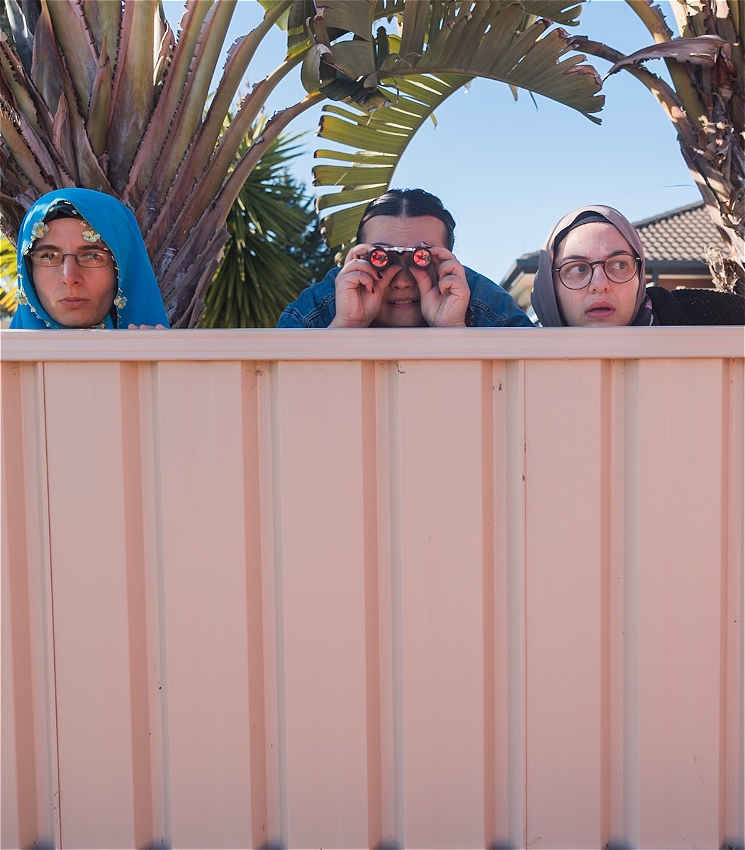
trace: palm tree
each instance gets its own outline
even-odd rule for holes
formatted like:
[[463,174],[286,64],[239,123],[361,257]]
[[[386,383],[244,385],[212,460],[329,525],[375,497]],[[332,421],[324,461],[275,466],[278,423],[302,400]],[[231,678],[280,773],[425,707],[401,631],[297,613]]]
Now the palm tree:
[[[549,22],[572,17],[572,0],[523,0],[522,4],[409,0],[323,0],[261,0],[266,13],[260,24],[231,47],[220,82],[208,106],[208,91],[235,6],[235,0],[188,2],[176,37],[162,14],[161,0],[6,0],[12,34],[0,37],[0,164],[4,176],[0,197],[4,209],[3,230],[14,242],[24,211],[41,193],[75,184],[112,193],[135,211],[174,327],[196,326],[202,314],[206,291],[228,236],[225,220],[244,183],[271,144],[299,114],[327,98],[355,103],[369,111],[397,100],[397,92],[408,78],[456,73],[463,83],[474,76],[495,77],[513,85],[556,98],[588,115],[602,108],[598,77],[570,48],[567,34],[555,28],[544,35]],[[231,123],[224,122],[257,48],[275,24],[288,29],[288,50],[277,67],[242,99]],[[276,85],[300,65],[308,95],[273,115],[243,154],[238,151]],[[387,36],[385,26],[394,21],[400,25],[400,41]]]
[[[333,257],[322,242],[315,212],[301,185],[290,176],[287,167],[292,158],[298,154],[297,137],[280,137],[268,149],[246,180],[229,212],[226,224],[230,236],[216,273],[206,292],[206,308],[201,318],[200,327],[274,327],[282,310],[307,285],[333,265]],[[248,149],[265,124],[261,120],[246,138],[239,153]]]
[[[627,55],[605,44],[580,37],[574,39],[575,47],[613,63],[608,75],[623,69],[631,73],[653,94],[675,126],[682,155],[723,238],[731,248],[730,257],[717,257],[711,264],[712,275],[720,287],[745,294],[745,97],[745,4],[740,0],[670,0],[679,36],[675,39],[661,8],[647,0],[627,0],[628,5],[644,24],[655,44]],[[670,76],[670,84],[641,64],[653,58],[663,58]]]

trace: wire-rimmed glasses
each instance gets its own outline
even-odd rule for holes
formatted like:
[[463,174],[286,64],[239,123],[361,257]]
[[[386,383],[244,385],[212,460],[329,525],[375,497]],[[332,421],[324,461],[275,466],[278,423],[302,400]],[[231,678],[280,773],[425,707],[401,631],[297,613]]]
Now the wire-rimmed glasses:
[[560,282],[569,289],[576,290],[584,288],[590,284],[596,265],[602,265],[606,276],[613,283],[621,284],[630,281],[636,274],[639,268],[640,258],[627,253],[620,253],[602,260],[593,261],[581,260],[570,260],[553,269],[559,276]]
[[112,258],[110,252],[102,249],[87,249],[71,253],[47,249],[40,249],[30,252],[26,255],[34,266],[45,267],[57,267],[62,265],[66,256],[74,256],[78,266],[85,268],[100,268],[106,266]]

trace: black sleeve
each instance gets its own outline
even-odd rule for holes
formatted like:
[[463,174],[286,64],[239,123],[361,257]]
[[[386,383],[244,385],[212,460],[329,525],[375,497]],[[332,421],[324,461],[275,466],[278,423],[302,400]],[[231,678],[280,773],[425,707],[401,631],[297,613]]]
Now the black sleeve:
[[654,313],[661,325],[745,325],[745,298],[735,294],[709,289],[682,288],[670,291],[660,287],[647,287],[647,293],[651,299]]

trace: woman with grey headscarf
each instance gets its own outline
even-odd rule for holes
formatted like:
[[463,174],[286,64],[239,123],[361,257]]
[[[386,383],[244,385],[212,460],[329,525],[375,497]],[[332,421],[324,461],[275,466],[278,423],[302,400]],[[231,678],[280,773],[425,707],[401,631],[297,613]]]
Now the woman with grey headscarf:
[[579,208],[561,219],[551,232],[541,253],[532,295],[532,304],[543,327],[575,326],[581,327],[645,326],[660,325],[745,325],[745,299],[735,294],[703,289],[679,289],[670,291],[658,286],[647,287],[643,247],[637,231],[623,215],[611,207],[595,205]]

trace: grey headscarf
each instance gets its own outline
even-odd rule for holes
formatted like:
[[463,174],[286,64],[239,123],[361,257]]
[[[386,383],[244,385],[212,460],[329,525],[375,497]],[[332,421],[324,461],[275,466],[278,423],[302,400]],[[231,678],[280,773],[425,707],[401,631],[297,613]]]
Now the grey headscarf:
[[550,233],[544,248],[540,251],[538,270],[535,277],[531,300],[537,316],[544,327],[561,327],[567,324],[560,312],[555,292],[553,278],[556,249],[568,232],[581,224],[604,220],[613,225],[627,241],[640,260],[639,283],[633,319],[630,325],[650,325],[653,321],[650,302],[646,293],[646,282],[644,252],[640,237],[631,223],[619,212],[610,206],[592,205],[578,208],[561,219]]

